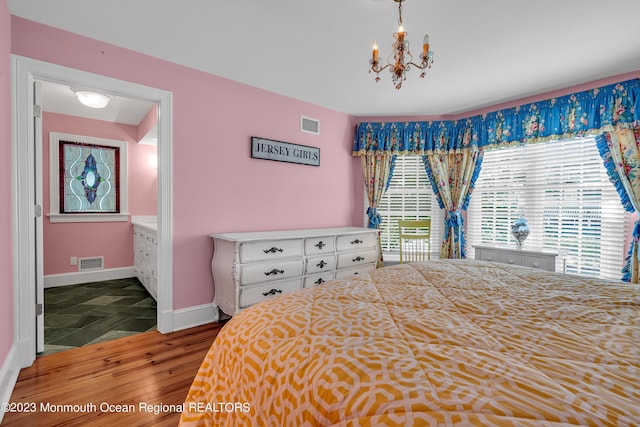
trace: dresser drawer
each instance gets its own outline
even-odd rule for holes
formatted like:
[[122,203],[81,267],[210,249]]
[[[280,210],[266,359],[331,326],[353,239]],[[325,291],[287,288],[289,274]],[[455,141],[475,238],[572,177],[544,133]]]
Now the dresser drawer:
[[338,262],[337,267],[338,269],[352,267],[364,264],[375,263],[377,259],[377,252],[374,248],[370,250],[338,254]]
[[551,257],[531,255],[526,255],[528,256],[523,256],[523,265],[529,267],[537,268],[542,270],[555,271],[555,257]]
[[303,284],[304,288],[308,288],[320,285],[330,280],[334,279],[335,275],[334,271],[323,273],[311,275],[304,278],[304,282]]
[[268,262],[246,264],[240,266],[240,285],[245,285],[294,277],[303,275],[303,258],[298,258],[289,260],[279,260]]
[[306,259],[306,274],[312,274],[327,271],[332,271],[336,269],[336,260],[335,255],[327,255],[309,258]]
[[240,244],[240,260],[242,263],[267,260],[303,256],[302,249],[303,239],[289,239],[287,240],[267,240],[255,242],[245,242]]
[[373,232],[371,233],[365,233],[348,235],[338,236],[336,245],[339,252],[346,251],[357,250],[363,248],[375,248],[377,244],[376,238],[377,234]]
[[310,256],[318,254],[333,253],[335,249],[335,236],[326,236],[320,237],[306,238],[304,243],[305,249],[305,254]]
[[361,276],[375,269],[375,263],[368,264],[362,265],[356,267],[341,269],[336,271],[336,279],[343,279]]
[[302,288],[302,280],[298,278],[296,279],[279,281],[275,281],[267,284],[240,288],[239,304],[240,308],[244,308],[268,299],[291,292]]

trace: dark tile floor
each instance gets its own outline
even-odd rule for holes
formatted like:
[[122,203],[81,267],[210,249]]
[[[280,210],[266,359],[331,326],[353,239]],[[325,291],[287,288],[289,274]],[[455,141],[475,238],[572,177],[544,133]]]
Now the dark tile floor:
[[156,325],[156,302],[148,293],[137,278],[121,279],[58,287],[45,289],[45,350],[39,356],[99,342],[106,341],[155,329]]

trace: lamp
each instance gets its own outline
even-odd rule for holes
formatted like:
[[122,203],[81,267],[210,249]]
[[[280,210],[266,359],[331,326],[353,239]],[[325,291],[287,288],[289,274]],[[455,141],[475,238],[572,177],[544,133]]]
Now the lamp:
[[111,99],[111,97],[107,95],[90,91],[83,89],[75,88],[71,88],[80,102],[87,107],[99,109],[107,106]]
[[413,56],[409,49],[409,43],[406,39],[407,34],[404,29],[402,23],[402,2],[405,0],[393,0],[398,3],[399,19],[399,31],[393,34],[396,41],[392,44],[393,52],[387,60],[387,64],[381,67],[378,57],[378,45],[374,43],[369,73],[372,71],[376,73],[375,82],[380,81],[379,73],[389,67],[393,78],[392,79],[396,89],[400,89],[403,83],[406,79],[406,74],[412,65],[423,71],[419,77],[424,78],[426,74],[426,69],[430,68],[433,63],[433,52],[429,50],[429,39],[428,35],[424,35],[422,52],[419,57],[421,61],[419,65],[413,62]]

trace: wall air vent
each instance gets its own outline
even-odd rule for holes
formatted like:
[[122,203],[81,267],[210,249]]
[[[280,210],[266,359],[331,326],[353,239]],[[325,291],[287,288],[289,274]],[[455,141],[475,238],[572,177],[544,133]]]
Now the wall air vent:
[[320,130],[319,131],[320,124],[318,120],[303,116],[301,116],[301,131],[304,132],[311,133],[319,136]]
[[80,258],[78,260],[78,271],[82,272],[83,271],[101,270],[104,269],[104,256],[99,256],[100,257]]

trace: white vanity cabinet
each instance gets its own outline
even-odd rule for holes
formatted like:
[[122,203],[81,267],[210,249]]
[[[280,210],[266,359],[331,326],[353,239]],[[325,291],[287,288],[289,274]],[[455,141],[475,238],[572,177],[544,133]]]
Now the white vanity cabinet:
[[245,308],[264,300],[299,289],[316,286],[335,278],[345,278],[364,273],[375,269],[378,256],[377,247],[377,236],[378,230],[358,227],[344,227],[340,228],[330,228],[260,232],[210,234],[214,242],[214,253],[212,261],[212,268],[215,290],[214,303],[225,313],[233,316]]
[[157,300],[157,237],[157,222],[146,220],[137,220],[132,217],[133,233],[134,255],[134,265],[135,275],[154,299]]
[[516,265],[526,266],[554,272],[556,271],[556,260],[558,253],[553,251],[510,248],[479,245],[475,247],[475,260],[491,261]]

